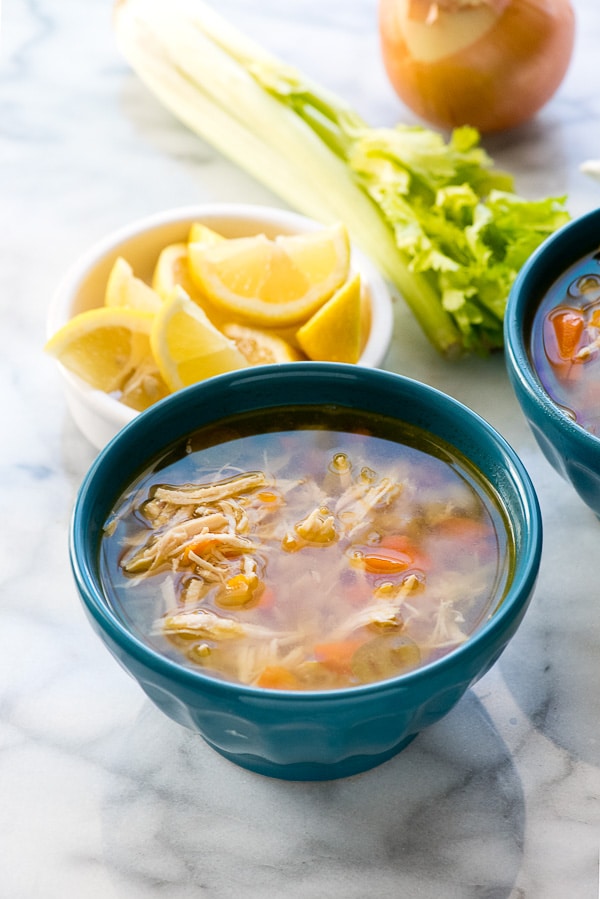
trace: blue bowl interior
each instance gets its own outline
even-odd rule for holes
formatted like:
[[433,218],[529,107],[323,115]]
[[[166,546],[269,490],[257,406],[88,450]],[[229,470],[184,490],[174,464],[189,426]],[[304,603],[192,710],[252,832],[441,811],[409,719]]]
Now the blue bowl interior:
[[579,443],[592,444],[598,440],[574,422],[559,409],[548,394],[533,367],[529,347],[534,316],[541,300],[557,279],[571,266],[591,252],[600,248],[600,208],[568,223],[546,240],[532,255],[522,268],[513,286],[508,301],[504,326],[507,361],[512,379],[531,401],[540,407],[556,426],[568,432],[571,439]]

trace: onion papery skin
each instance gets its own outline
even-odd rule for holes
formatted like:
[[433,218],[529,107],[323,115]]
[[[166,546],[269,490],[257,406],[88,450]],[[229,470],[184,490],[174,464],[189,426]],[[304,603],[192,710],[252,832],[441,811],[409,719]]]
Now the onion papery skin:
[[[405,105],[428,123],[448,129],[464,125],[474,126],[482,133],[506,130],[526,123],[550,100],[564,79],[572,57],[575,39],[575,15],[569,0],[511,0],[500,14],[492,17],[490,27],[470,44],[448,54],[425,60],[415,58],[405,40],[405,20],[406,0],[379,0],[379,34],[384,66],[392,86]],[[421,29],[431,27],[444,28],[441,19],[437,25],[418,24]],[[445,16],[461,16],[464,12],[458,11]]]

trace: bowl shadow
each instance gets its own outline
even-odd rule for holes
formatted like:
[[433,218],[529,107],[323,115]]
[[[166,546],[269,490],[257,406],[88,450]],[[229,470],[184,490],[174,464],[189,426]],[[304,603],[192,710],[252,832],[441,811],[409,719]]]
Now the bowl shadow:
[[277,780],[254,774],[223,759],[196,735],[174,725],[147,703],[128,729],[113,734],[104,750],[115,780],[103,803],[104,863],[115,885],[115,895],[131,898],[133,885],[145,881],[165,889],[178,886],[177,897],[203,894],[222,897],[242,895],[264,899],[285,895],[290,899],[303,899],[307,896],[350,899],[373,895],[417,895],[422,899],[477,897],[483,884],[487,898],[509,899],[521,863],[525,818],[523,790],[509,751],[478,698],[470,690],[449,716],[420,735],[405,751],[376,769],[344,780],[302,783]]
[[542,495],[542,512],[545,523],[545,542],[537,586],[522,627],[511,642],[510,651],[503,654],[498,664],[504,680],[516,702],[535,728],[554,744],[572,756],[596,767],[600,766],[600,693],[598,689],[598,647],[600,643],[600,623],[595,586],[597,575],[597,546],[600,524],[592,511],[552,472],[552,478],[562,490],[562,496],[548,500]]

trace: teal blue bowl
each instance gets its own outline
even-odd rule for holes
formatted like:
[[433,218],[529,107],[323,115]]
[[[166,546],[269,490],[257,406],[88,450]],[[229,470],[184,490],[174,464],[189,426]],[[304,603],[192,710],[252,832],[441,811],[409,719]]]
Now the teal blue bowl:
[[534,366],[530,350],[530,342],[534,316],[543,297],[557,280],[570,268],[586,256],[600,249],[600,208],[568,223],[546,240],[532,255],[522,268],[512,288],[507,305],[504,328],[506,366],[515,395],[540,449],[552,466],[575,490],[596,515],[600,517],[600,440],[569,417],[554,401],[546,390]]
[[[323,780],[348,776],[370,769],[395,755],[422,730],[442,718],[499,657],[520,624],[531,597],[539,568],[543,530],[535,492],[523,465],[504,439],[476,414],[453,399],[421,383],[387,372],[349,365],[309,362],[252,368],[214,378],[173,395],[142,414],[123,429],[99,455],[84,480],[75,503],[70,536],[70,555],[76,585],[92,626],[118,662],[136,679],[145,693],[168,717],[200,734],[217,752],[243,767],[262,774],[290,780]],[[161,654],[133,633],[107,600],[99,569],[99,547],[103,525],[119,496],[137,476],[170,445],[207,424],[240,412],[294,405],[332,405],[379,412],[413,424],[443,438],[474,463],[500,497],[513,530],[517,549],[514,569],[504,600],[483,626],[459,648],[425,667],[388,680],[341,690],[304,692],[277,691],[225,682],[179,664]]]

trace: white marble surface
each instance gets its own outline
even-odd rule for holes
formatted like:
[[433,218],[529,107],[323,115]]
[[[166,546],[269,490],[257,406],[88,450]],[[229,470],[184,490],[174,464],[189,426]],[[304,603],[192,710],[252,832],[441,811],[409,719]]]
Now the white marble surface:
[[[539,584],[525,622],[502,658],[447,718],[418,737],[406,751],[376,770],[344,781],[316,784],[281,783],[245,772],[220,758],[196,737],[161,716],[111,659],[85,622],[71,578],[65,537],[74,494],[94,454],[66,414],[58,376],[42,352],[48,298],[68,265],[97,237],[136,216],[188,202],[216,201],[281,202],[188,133],[150,97],[119,57],[111,31],[109,0],[4,0],[0,65],[0,255],[3,425],[0,452],[2,539],[0,545],[0,899],[238,899],[353,899],[406,896],[415,899],[591,899],[598,895],[598,852],[600,840],[600,624],[597,569],[600,524],[541,458],[509,389],[502,358],[448,366],[431,351],[400,303],[389,367],[437,385],[479,410],[508,438],[528,466],[539,494],[547,533]],[[374,0],[218,1],[219,9],[280,54],[347,97],[375,125],[410,119],[385,80],[378,50]],[[529,127],[484,142],[499,164],[516,173],[519,191],[531,196],[567,193],[574,216],[600,204],[600,187],[578,172],[583,159],[600,156],[600,8],[597,0],[574,0],[578,22],[575,58],[560,92]]]

